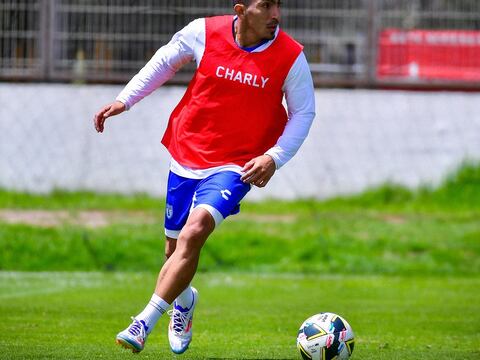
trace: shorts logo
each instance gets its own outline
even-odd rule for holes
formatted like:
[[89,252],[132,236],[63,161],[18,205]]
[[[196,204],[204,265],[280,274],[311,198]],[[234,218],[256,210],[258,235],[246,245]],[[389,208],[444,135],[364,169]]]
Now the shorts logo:
[[226,200],[229,200],[229,196],[233,195],[232,194],[229,190],[225,189],[226,190],[222,190],[221,193],[222,197]]
[[166,217],[169,219],[171,219],[173,215],[173,206],[169,204],[167,204],[166,207]]

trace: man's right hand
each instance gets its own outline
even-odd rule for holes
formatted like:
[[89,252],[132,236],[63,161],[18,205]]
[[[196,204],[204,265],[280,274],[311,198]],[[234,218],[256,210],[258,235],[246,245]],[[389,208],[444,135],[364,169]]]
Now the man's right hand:
[[97,132],[102,133],[104,129],[104,124],[106,119],[111,116],[117,115],[125,111],[126,107],[121,101],[116,101],[112,103],[103,107],[99,112],[95,114],[94,119],[94,125]]

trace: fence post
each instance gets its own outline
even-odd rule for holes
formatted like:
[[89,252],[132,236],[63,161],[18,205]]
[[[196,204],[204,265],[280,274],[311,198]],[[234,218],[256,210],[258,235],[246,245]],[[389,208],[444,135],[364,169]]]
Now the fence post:
[[41,69],[40,80],[46,81],[51,80],[53,65],[53,45],[55,22],[54,14],[55,10],[55,0],[40,0],[41,12],[41,21],[40,25],[41,41],[41,58],[42,64]]
[[41,40],[39,45],[40,49],[39,51],[41,60],[41,64],[39,72],[39,79],[43,81],[48,79],[48,72],[50,52],[50,43],[49,39],[50,35],[50,24],[49,26],[50,21],[49,17],[50,13],[49,9],[50,7],[49,0],[40,0],[40,10],[39,8],[40,16],[40,36]]
[[367,86],[372,88],[376,86],[377,82],[377,60],[378,38],[379,19],[378,18],[378,0],[367,0],[367,4],[368,30],[367,49],[366,70],[367,82]]

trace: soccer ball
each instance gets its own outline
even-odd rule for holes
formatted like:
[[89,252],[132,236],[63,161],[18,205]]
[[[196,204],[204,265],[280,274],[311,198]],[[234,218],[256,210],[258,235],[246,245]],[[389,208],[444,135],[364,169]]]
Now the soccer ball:
[[303,322],[299,330],[297,338],[297,346],[303,359],[306,360],[344,360],[349,358],[354,348],[354,334],[351,327],[345,319],[333,313],[325,312],[312,316]]

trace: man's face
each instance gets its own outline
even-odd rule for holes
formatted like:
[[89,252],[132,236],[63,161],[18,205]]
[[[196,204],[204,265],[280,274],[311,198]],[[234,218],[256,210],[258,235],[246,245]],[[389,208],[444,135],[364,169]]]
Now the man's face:
[[252,0],[250,4],[246,9],[245,14],[245,19],[251,32],[258,36],[259,39],[264,39],[269,40],[274,39],[276,28],[280,21],[280,0]]

